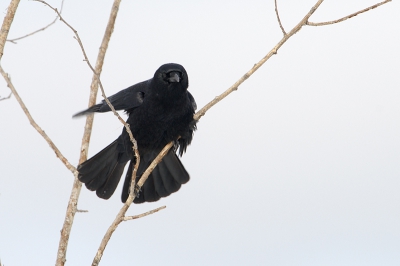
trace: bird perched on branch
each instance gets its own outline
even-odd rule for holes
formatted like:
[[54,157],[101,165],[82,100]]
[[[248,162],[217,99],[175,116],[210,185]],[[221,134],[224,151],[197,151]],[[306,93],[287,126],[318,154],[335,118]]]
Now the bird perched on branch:
[[[188,85],[188,75],[182,65],[169,63],[161,66],[155,73],[153,78],[134,85],[107,98],[116,110],[124,110],[128,115],[127,122],[137,142],[140,156],[140,162],[136,178],[136,182],[165,145],[172,141],[176,142],[174,146],[152,172],[144,184],[141,191],[134,200],[134,203],[152,202],[158,200],[162,197],[166,197],[180,189],[181,185],[189,181],[189,175],[176,154],[177,148],[180,156],[185,152],[187,147],[192,141],[193,133],[196,128],[196,122],[193,118],[196,106],[193,96],[187,91]],[[77,167],[79,173],[78,178],[90,191],[96,191],[97,196],[104,199],[110,198],[116,189],[126,164],[130,161],[124,184],[121,199],[124,203],[128,198],[133,168],[136,161],[129,136],[124,126],[121,136],[101,151]],[[74,115],[74,117],[85,115],[96,112],[107,112],[111,110],[104,100],[102,102]]]

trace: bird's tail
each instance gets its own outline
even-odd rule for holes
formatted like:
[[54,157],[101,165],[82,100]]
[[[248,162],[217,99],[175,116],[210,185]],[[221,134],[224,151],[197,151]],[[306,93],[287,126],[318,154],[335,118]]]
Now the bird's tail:
[[[181,185],[187,183],[190,177],[188,173],[175,153],[172,148],[168,153],[152,172],[149,176],[136,198],[134,199],[134,203],[138,203],[158,201],[162,197],[166,197],[180,189]],[[142,155],[141,153],[141,162],[138,171],[139,174],[135,181],[138,182],[141,176],[156,156],[159,153],[153,152]],[[126,201],[129,195],[129,189],[131,181],[133,167],[135,162],[131,161],[126,175],[121,198],[122,202]]]
[[77,169],[79,173],[78,178],[81,182],[85,184],[88,189],[92,191],[96,191],[97,196],[104,199],[109,199],[113,194],[118,184],[124,169],[126,162],[119,162],[118,157],[119,157],[119,153],[117,149],[118,142],[116,140],[109,145],[90,159],[79,165]]

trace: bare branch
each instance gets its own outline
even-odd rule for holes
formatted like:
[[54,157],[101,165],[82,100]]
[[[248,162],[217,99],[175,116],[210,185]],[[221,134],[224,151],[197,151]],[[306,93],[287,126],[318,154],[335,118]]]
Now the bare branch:
[[212,107],[231,93],[236,90],[237,90],[240,85],[247,79],[278,51],[281,46],[292,36],[298,32],[307,22],[309,18],[316,10],[321,4],[324,0],[319,0],[311,9],[307,14],[290,32],[283,36],[283,37],[268,54],[257,63],[246,73],[237,81],[229,88],[224,92],[218,96],[217,96],[211,101],[207,104],[194,115],[194,120],[198,120]]
[[[30,33],[20,37],[12,39],[7,39],[7,41],[16,44],[17,42],[15,41],[20,40],[33,35],[37,33],[45,30],[54,24],[55,24],[59,17],[57,16],[53,21],[44,27]],[[62,13],[63,6],[64,4],[64,0],[62,0],[61,4],[60,13]]]
[[76,209],[76,212],[83,213],[87,213],[88,211],[89,210],[84,210]]
[[96,265],[97,266],[101,260],[102,256],[107,244],[113,233],[121,222],[123,221],[123,218],[130,205],[127,201],[120,210],[115,219],[108,229],[102,240],[102,241],[94,258],[92,264],[92,266]]
[[284,29],[282,24],[280,18],[278,11],[277,4],[277,0],[274,1],[275,5],[275,11],[279,25],[284,36],[285,35],[287,34]]
[[5,44],[9,31],[11,25],[15,15],[16,10],[20,1],[21,0],[11,0],[10,4],[8,8],[7,13],[3,21],[3,23],[0,32],[0,61],[2,59]]
[[144,217],[152,214],[166,208],[166,206],[163,206],[152,210],[138,215],[130,216],[125,216],[123,219],[123,221],[127,221],[136,219]]
[[360,14],[376,8],[382,5],[392,1],[393,0],[385,0],[385,1],[378,3],[372,6],[366,8],[362,10],[356,12],[349,15],[336,20],[325,22],[316,22],[318,23],[312,22],[307,22],[307,25],[312,26],[320,26],[329,25],[341,22],[356,16]]
[[30,123],[46,141],[49,145],[56,155],[62,162],[74,175],[77,174],[76,168],[69,163],[67,159],[63,156],[56,146],[52,141],[33,119],[24,103],[17,92],[10,79],[8,75],[3,69],[0,64],[0,72],[6,81],[9,88],[10,88],[16,99],[20,105],[28,119]]
[[[125,127],[128,133],[133,144],[133,149],[137,151],[137,143],[133,136],[131,132],[128,124],[123,120],[109,101],[106,95],[100,79],[99,75],[93,67],[90,62],[87,56],[81,40],[77,31],[69,24],[65,21],[59,12],[56,8],[54,8],[46,2],[41,0],[33,0],[39,2],[40,2],[46,5],[57,13],[60,18],[60,20],[66,24],[74,33],[75,34],[74,38],[76,39],[80,46],[82,52],[84,56],[84,60],[88,65],[89,67],[93,72],[102,92],[102,95],[105,101],[111,109],[111,110],[118,119]],[[120,0],[117,0],[113,3],[118,2],[120,3]],[[118,6],[117,9],[115,10],[118,10]],[[114,10],[114,5],[113,8]]]
[[[105,52],[107,48],[109,39],[113,30],[115,19],[119,8],[120,0],[115,0],[113,5],[109,23],[107,27],[105,36],[102,43],[105,44],[105,39],[108,35],[108,39],[105,46],[100,48],[98,60],[96,65],[96,69],[93,68],[87,56],[81,40],[77,31],[70,25],[66,22],[56,8],[54,8],[46,2],[41,0],[34,0],[40,2],[46,5],[57,13],[61,21],[65,23],[75,34],[74,38],[76,39],[79,44],[84,57],[84,59],[94,74],[92,81],[91,92],[90,99],[94,99],[94,101],[89,103],[89,107],[93,105],[97,94],[97,88],[100,86],[103,98],[116,116],[125,127],[128,134],[133,145],[133,149],[136,158],[136,162],[132,174],[132,180],[130,190],[130,195],[127,200],[116,219],[114,223],[115,228],[113,228],[107,240],[107,233],[102,242],[105,242],[104,247],[100,254],[98,253],[94,259],[100,261],[103,252],[112,233],[121,221],[134,198],[135,179],[140,160],[139,152],[137,148],[137,143],[127,123],[121,118],[107,98],[99,76],[103,62],[104,56],[101,58],[100,54]],[[66,245],[69,237],[69,233],[72,226],[73,217],[76,211],[76,203],[79,192],[77,194],[75,202],[71,202],[72,196],[73,198],[74,188],[71,196],[70,203],[68,207],[64,227],[62,228],[69,228],[69,231],[65,233],[65,237],[63,234],[60,240],[59,250],[57,258],[57,265],[64,265],[65,261]],[[90,138],[91,126],[93,122],[93,115],[89,115],[87,118],[87,123],[85,127],[85,132],[89,128],[88,134],[84,136],[82,143],[80,164],[81,163],[86,160],[88,145]],[[77,187],[81,188],[81,183],[76,179],[74,183]],[[114,21],[110,23],[113,16]],[[83,151],[86,155],[82,155]]]
[[6,97],[0,98],[0,101],[9,99],[11,97],[12,93],[11,91],[10,94]]
[[[43,1],[38,1],[48,6],[56,12],[61,21],[63,21],[74,33],[83,53],[86,62],[94,74],[92,80],[89,101],[89,107],[95,104],[99,85],[102,91],[103,96],[114,113],[125,126],[125,121],[120,117],[106,97],[100,79],[100,75],[104,61],[105,56],[114,27],[120,4],[120,0],[115,0],[112,7],[109,19],[98,55],[95,69],[93,68],[88,59],[82,43],[76,30],[67,23],[62,17],[60,12]],[[64,265],[66,260],[66,253],[70,234],[75,214],[77,211],[77,204],[79,197],[82,184],[75,175],[73,186],[70,197],[62,230],[57,255],[56,266]],[[82,140],[80,156],[80,163],[84,162],[87,158],[87,156],[94,116],[93,114],[87,116],[84,134]],[[136,143],[128,126],[126,126],[131,139],[134,143],[134,149],[136,149]]]

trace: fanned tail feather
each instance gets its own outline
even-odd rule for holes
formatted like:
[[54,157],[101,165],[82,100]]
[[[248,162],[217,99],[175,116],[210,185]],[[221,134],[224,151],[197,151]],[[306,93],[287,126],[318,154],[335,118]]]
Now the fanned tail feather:
[[[181,185],[189,181],[190,178],[188,173],[173,150],[170,150],[149,176],[138,195],[134,200],[134,203],[138,203],[158,201],[162,197],[166,197],[180,189]],[[121,198],[122,202],[126,202],[129,195],[129,191],[134,163],[131,161],[126,175]],[[135,181],[138,182],[141,176],[156,156],[153,154],[145,154],[141,155],[141,162],[138,171],[139,174]]]
[[106,199],[110,198],[113,194],[119,182],[125,166],[126,162],[118,162],[119,153],[117,149],[118,144],[116,140],[94,156],[80,165],[79,165],[77,169],[79,173],[78,178],[81,182],[85,184],[88,189],[92,191],[96,191],[97,196],[101,198]]

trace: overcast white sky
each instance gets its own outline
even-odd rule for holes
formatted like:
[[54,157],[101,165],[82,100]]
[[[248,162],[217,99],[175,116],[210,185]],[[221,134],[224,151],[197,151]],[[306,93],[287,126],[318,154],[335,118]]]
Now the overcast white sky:
[[[200,121],[192,144],[182,160],[192,179],[178,193],[153,204],[133,205],[128,213],[133,215],[164,205],[166,209],[154,215],[122,224],[114,234],[104,254],[102,265],[400,265],[400,1],[393,2],[336,25],[304,28],[286,43],[280,51],[235,92],[208,112]],[[161,64],[171,62],[181,63],[189,73],[190,89],[200,108],[230,86],[266,54],[282,37],[275,15],[273,1],[224,0],[200,1],[142,1],[122,1],[102,75],[102,81],[108,95],[151,77]],[[15,99],[0,101],[0,261],[6,265],[54,265],[59,237],[72,184],[73,177],[38,133],[32,128]],[[2,64],[37,123],[42,127],[72,164],[78,162],[84,119],[71,119],[72,115],[86,107],[92,75],[71,32],[64,24],[58,22],[47,30],[14,44],[6,43]],[[90,265],[103,235],[121,207],[121,185],[111,200],[105,201],[83,188],[78,207],[90,212],[76,214],[67,255],[67,265]],[[113,1],[89,1],[65,0],[63,16],[78,31],[90,58],[94,64]],[[21,1],[8,37],[18,37],[43,26],[55,17],[54,12],[42,4],[31,1]],[[89,154],[93,155],[114,140],[123,129],[112,113],[96,115]],[[326,0],[310,21],[324,21],[338,18],[376,3],[372,0]],[[307,12],[317,0],[291,1],[281,0],[279,4],[282,22],[288,32]],[[0,96],[7,96],[10,91],[0,79]],[[4,17],[9,1],[1,0],[0,9]],[[59,6],[60,2],[51,0],[52,5]]]

